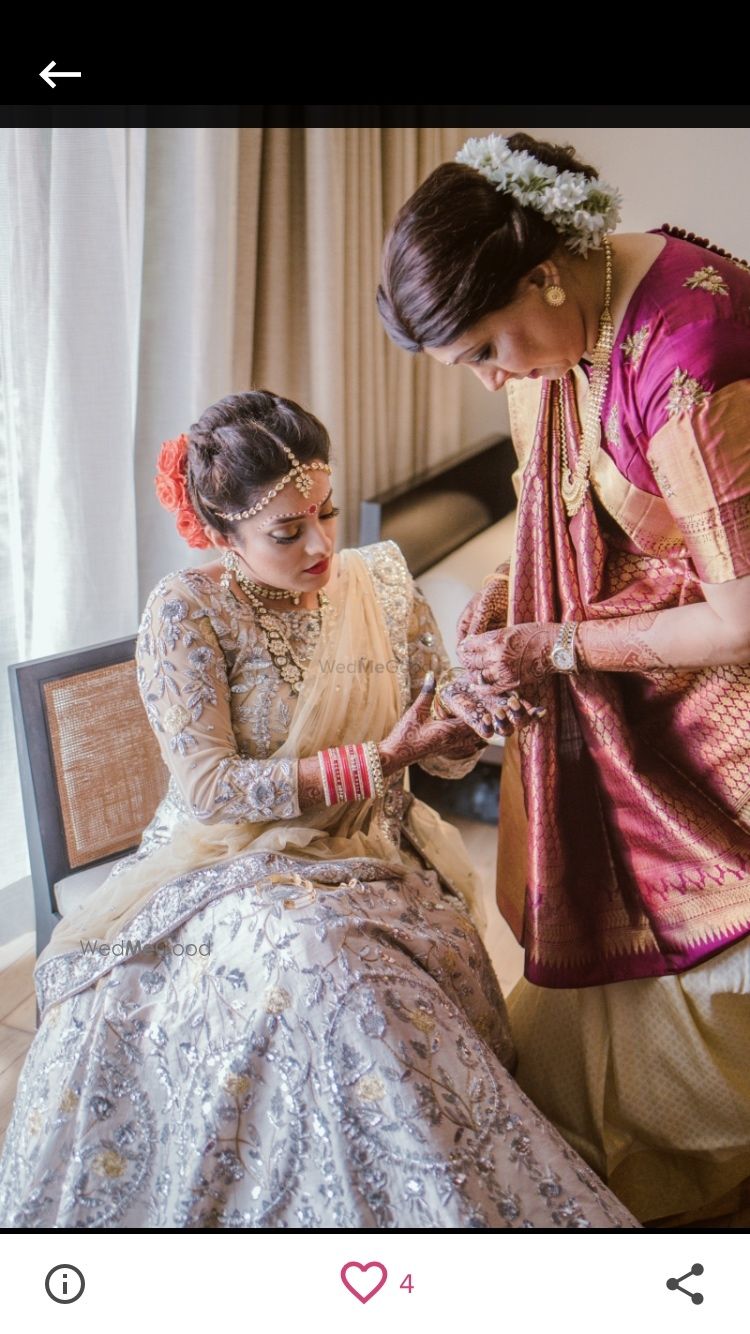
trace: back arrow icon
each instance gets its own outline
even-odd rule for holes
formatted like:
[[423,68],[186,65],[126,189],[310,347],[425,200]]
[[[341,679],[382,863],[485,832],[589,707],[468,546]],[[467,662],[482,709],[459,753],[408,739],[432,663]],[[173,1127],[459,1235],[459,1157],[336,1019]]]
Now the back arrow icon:
[[[54,89],[56,85],[50,75],[56,63],[53,59],[44,70],[40,72],[40,76],[47,82],[50,87]],[[81,77],[81,72],[76,72],[62,71],[54,69],[54,78],[67,77]]]

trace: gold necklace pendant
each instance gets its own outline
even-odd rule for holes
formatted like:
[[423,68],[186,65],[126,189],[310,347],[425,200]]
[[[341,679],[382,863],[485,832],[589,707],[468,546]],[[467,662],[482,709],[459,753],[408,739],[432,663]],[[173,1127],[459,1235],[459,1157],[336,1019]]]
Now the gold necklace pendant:
[[573,517],[581,507],[587,491],[589,483],[588,477],[582,478],[575,477],[568,468],[563,471],[561,482],[561,490],[567,513],[569,517]]

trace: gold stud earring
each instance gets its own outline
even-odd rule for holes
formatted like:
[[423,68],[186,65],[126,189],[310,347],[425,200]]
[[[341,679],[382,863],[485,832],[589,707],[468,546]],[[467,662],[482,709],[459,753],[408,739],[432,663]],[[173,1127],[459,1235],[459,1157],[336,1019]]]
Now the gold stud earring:
[[566,301],[566,294],[563,288],[555,283],[544,288],[544,298],[548,305],[552,307],[560,307]]

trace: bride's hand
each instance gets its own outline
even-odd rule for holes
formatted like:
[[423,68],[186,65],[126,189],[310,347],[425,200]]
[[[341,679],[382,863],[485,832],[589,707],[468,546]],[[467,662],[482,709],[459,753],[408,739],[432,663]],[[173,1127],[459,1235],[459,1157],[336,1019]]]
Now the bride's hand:
[[535,706],[515,691],[504,693],[498,691],[497,687],[480,684],[472,679],[468,672],[460,676],[441,689],[440,698],[450,709],[452,714],[462,719],[477,732],[488,715],[492,721],[493,729],[498,735],[509,736],[517,728],[527,726],[533,719],[543,717],[546,711]]
[[434,673],[428,673],[420,693],[389,734],[378,746],[385,777],[432,754],[441,754],[456,758],[466,758],[486,745],[494,730],[492,716],[485,711],[487,720],[481,723],[482,730],[480,735],[460,717],[433,719],[430,714],[435,688]]

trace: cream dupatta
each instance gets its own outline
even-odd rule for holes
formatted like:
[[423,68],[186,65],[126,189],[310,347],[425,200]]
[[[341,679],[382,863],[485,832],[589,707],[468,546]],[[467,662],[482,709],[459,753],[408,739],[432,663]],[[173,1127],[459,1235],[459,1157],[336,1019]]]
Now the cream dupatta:
[[[206,823],[190,818],[175,826],[169,842],[118,873],[111,874],[86,904],[63,918],[36,962],[35,974],[56,956],[81,951],[82,940],[110,944],[124,936],[130,923],[160,886],[187,872],[212,866],[249,852],[303,855],[306,860],[377,859],[385,875],[404,877],[409,869],[382,822],[383,797],[362,802],[310,809],[287,821]],[[365,560],[356,549],[344,549],[335,557],[333,576],[326,589],[330,603],[295,706],[289,734],[272,757],[308,757],[331,745],[385,738],[402,713],[398,673],[382,669],[393,661],[394,649]],[[411,798],[407,824],[422,850],[474,911],[481,924],[481,884],[457,832],[426,805]],[[390,780],[401,785],[403,774]]]

